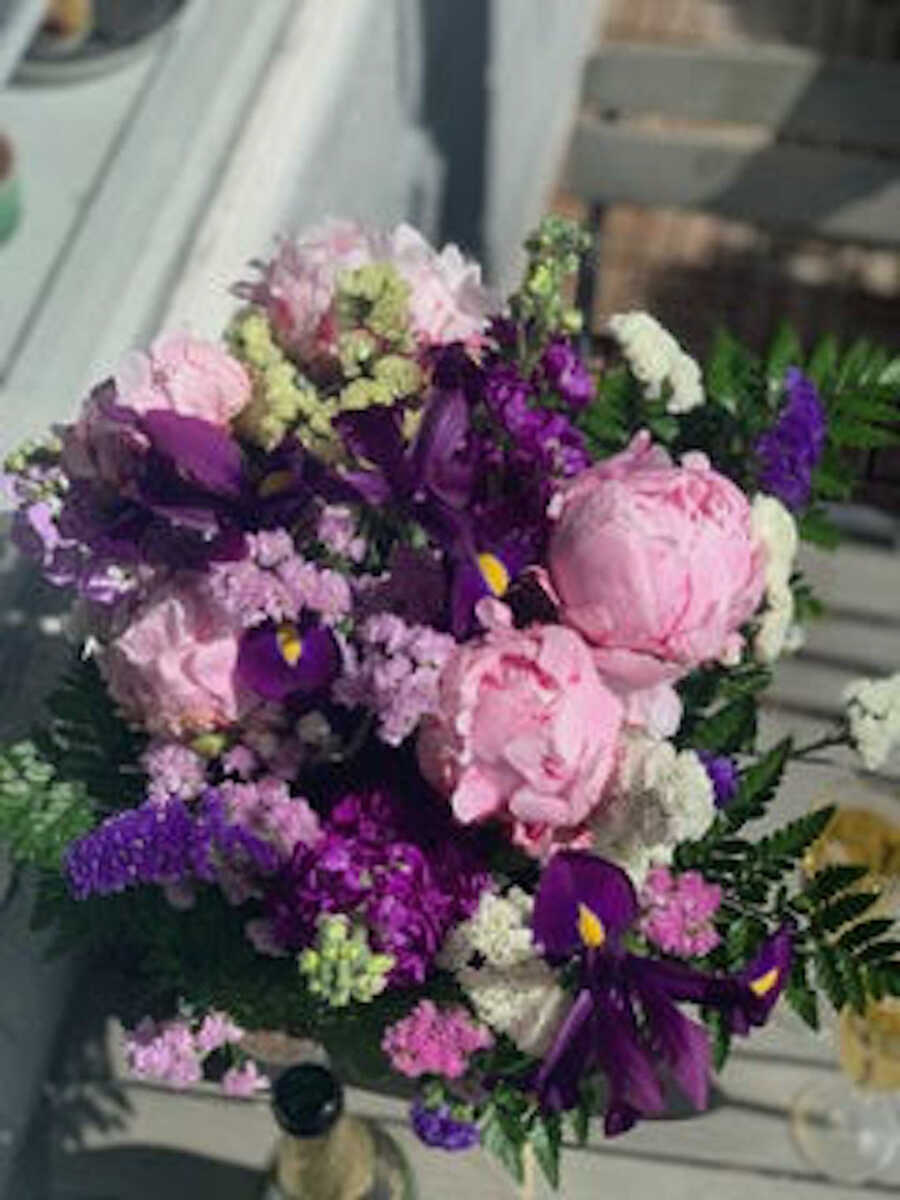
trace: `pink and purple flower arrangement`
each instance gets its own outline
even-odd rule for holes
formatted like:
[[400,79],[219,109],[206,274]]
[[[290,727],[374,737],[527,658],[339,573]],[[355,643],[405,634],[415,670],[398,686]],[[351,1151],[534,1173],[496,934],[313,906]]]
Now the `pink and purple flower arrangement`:
[[776,803],[780,776],[802,747],[756,748],[756,703],[810,603],[795,557],[798,537],[820,533],[847,437],[845,378],[836,353],[806,356],[785,333],[764,362],[724,337],[707,374],[645,313],[611,316],[589,361],[578,350],[579,322],[565,291],[583,244],[577,228],[550,218],[531,239],[523,284],[505,303],[484,288],[479,269],[452,246],[438,253],[406,225],[386,235],[334,221],[281,246],[234,288],[241,302],[220,346],[183,333],[162,336],[90,392],[75,420],[7,461],[16,545],[73,596],[78,653],[37,741],[8,747],[0,760],[0,832],[45,875],[41,905],[65,917],[65,930],[128,976],[131,1069],[185,1087],[213,1066],[230,1095],[250,1096],[266,1084],[242,1046],[245,1028],[310,1034],[415,1084],[412,1124],[426,1143],[460,1150],[483,1141],[516,1173],[528,1142],[553,1182],[567,1115],[583,1133],[596,1115],[610,1137],[665,1112],[672,1086],[700,1110],[732,1040],[763,1024],[782,995],[815,1025],[818,983],[837,1005],[900,989],[900,969],[882,923],[854,924],[867,906],[852,867],[804,879],[795,868],[831,816],[826,808],[760,837],[746,827]]

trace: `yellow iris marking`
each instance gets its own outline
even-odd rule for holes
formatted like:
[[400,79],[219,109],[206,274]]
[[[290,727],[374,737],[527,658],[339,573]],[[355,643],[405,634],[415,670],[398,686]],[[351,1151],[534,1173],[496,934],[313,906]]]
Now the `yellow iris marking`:
[[294,474],[289,470],[286,469],[272,472],[262,479],[258,488],[259,498],[266,499],[286,491],[291,487],[294,481]]
[[580,936],[586,947],[593,948],[600,948],[604,945],[606,938],[606,933],[603,923],[592,910],[583,904],[579,904],[578,927]]
[[756,996],[763,997],[769,993],[777,984],[779,976],[779,971],[777,967],[774,967],[757,979],[752,981],[749,986]]
[[303,650],[302,638],[295,626],[286,623],[279,626],[276,636],[280,653],[289,666],[294,667],[302,656]]
[[495,597],[501,597],[506,593],[510,580],[509,574],[504,564],[493,554],[486,552],[477,555],[477,564],[484,580],[490,590]]

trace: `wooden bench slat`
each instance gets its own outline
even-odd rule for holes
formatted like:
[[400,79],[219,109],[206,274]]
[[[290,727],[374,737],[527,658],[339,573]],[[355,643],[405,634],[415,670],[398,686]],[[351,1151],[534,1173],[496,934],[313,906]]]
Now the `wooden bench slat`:
[[576,124],[566,170],[567,187],[575,194],[597,204],[632,203],[649,207],[705,210],[725,217],[837,239],[888,245],[900,245],[900,163],[864,154],[843,154],[833,150],[740,140],[712,131],[674,131],[656,132],[584,118]]
[[602,48],[588,63],[583,98],[597,110],[635,114],[657,112],[669,117],[737,124],[757,124],[777,129],[781,137],[879,148],[900,153],[900,67],[892,63],[826,58],[812,51],[776,46],[682,48],[629,44],[611,44]]

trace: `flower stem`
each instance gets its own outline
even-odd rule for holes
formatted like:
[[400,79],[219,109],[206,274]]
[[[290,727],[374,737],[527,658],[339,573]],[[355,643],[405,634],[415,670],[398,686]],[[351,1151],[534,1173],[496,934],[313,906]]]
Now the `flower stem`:
[[850,744],[849,734],[845,731],[835,734],[825,735],[793,751],[790,756],[792,761],[802,760],[807,758],[812,754],[827,748]]

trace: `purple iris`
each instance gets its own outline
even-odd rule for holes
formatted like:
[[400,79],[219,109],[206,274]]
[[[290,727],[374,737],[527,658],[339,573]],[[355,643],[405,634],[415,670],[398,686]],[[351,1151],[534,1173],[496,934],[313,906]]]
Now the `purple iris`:
[[462,537],[453,558],[450,599],[451,611],[451,632],[457,637],[463,637],[471,631],[475,607],[482,598],[490,596],[504,598],[511,584],[525,568],[536,561],[535,538],[516,530],[502,538],[479,543],[471,533]]
[[578,1103],[580,1079],[598,1072],[605,1074],[609,1088],[605,1125],[607,1137],[626,1131],[642,1116],[660,1115],[666,1107],[660,1069],[665,1067],[697,1110],[707,1105],[710,1053],[706,1028],[682,1015],[675,1002],[684,1001],[725,1010],[734,1033],[764,1023],[786,981],[791,959],[791,939],[784,929],[768,940],[752,963],[735,976],[710,976],[680,963],[638,956],[625,949],[623,939],[638,915],[638,902],[629,878],[617,867],[586,852],[562,851],[554,857],[542,875],[535,903],[533,925],[535,938],[551,962],[578,961],[581,972],[575,1000],[539,1070],[536,1085],[542,1104],[552,1110],[566,1110]]
[[826,414],[815,386],[798,368],[790,367],[785,374],[787,401],[775,425],[759,438],[755,447],[758,464],[758,481],[761,488],[779,499],[789,508],[795,510],[805,507],[810,500],[812,473],[823,452],[826,433]]
[[300,625],[289,622],[276,623],[271,621],[247,630],[242,636],[238,654],[237,676],[247,688],[268,700],[278,702],[295,695],[309,695],[328,686],[337,675],[340,664],[340,652],[333,632],[326,626],[318,624]]
[[242,557],[245,552],[241,517],[245,488],[242,457],[238,444],[221,428],[203,420],[162,409],[139,413],[119,405],[112,383],[94,390],[94,422],[100,428],[84,453],[94,455],[88,469],[76,469],[59,518],[60,535],[86,548],[95,558],[123,563],[145,562],[199,568],[212,561],[227,561]]

